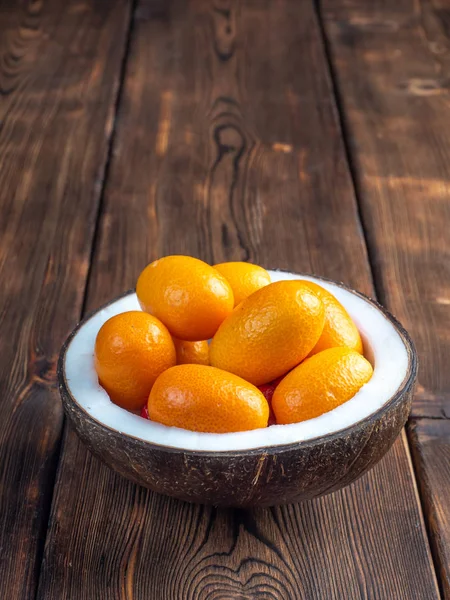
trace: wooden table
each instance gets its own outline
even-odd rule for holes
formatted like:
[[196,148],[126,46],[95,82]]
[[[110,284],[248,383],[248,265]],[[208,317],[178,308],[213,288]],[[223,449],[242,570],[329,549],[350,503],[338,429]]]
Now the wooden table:
[[[3,1],[0,12],[0,599],[103,600],[355,599],[422,600],[450,597],[450,2],[445,0],[321,0],[317,5],[311,0],[32,0],[24,2]],[[209,261],[248,260],[267,266],[323,274],[375,296],[400,318],[416,340],[421,362],[419,384],[407,430],[382,462],[352,486],[316,501],[264,510],[223,510],[173,501],[130,484],[94,459],[65,424],[54,373],[61,342],[83,314],[133,285],[142,266],[160,255],[185,252]]]

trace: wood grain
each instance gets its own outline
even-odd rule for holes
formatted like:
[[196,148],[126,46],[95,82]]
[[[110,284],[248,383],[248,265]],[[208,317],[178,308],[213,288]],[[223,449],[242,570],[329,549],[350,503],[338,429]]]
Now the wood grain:
[[73,433],[68,433],[58,490],[46,551],[39,598],[75,598],[85,600],[101,596],[105,600],[120,598],[167,600],[201,600],[213,598],[314,599],[368,598],[379,599],[404,598],[409,600],[439,598],[425,558],[422,525],[415,505],[411,500],[410,466],[400,439],[385,460],[358,482],[343,491],[312,502],[269,509],[250,510],[228,510],[187,504],[152,493],[128,483],[92,458],[77,441]]
[[[310,1],[179,1],[138,3],[111,167],[89,285],[88,307],[93,308],[133,284],[140,270],[150,260],[167,253],[189,253],[211,261],[246,258],[265,265],[315,272],[345,281],[362,290],[372,291],[368,265],[315,14]],[[270,510],[218,510],[174,501],[133,486],[97,462],[68,431],[64,444],[38,596],[39,600],[102,599],[273,599],[436,599],[438,593],[405,440],[400,438],[385,460],[355,485],[318,501]]]
[[442,585],[442,595],[445,600],[450,599],[450,504],[449,500],[450,478],[450,421],[446,420],[426,419],[414,419],[409,424],[408,431],[423,504],[429,529],[435,563],[439,569],[440,581]]
[[381,1],[322,0],[321,5],[342,104],[364,221],[379,297],[410,331],[418,347],[421,367],[413,415],[450,418],[450,310],[450,246],[448,242],[448,223],[450,219],[450,187],[448,175],[450,131],[448,115],[450,64],[450,12],[446,3],[438,0],[402,0],[390,3]]
[[50,2],[8,2],[0,5],[0,282],[0,424],[0,598],[29,599],[34,597],[50,507],[62,426],[62,408],[56,388],[55,363],[62,340],[80,316],[103,170],[107,153],[127,21],[128,9],[125,2]]

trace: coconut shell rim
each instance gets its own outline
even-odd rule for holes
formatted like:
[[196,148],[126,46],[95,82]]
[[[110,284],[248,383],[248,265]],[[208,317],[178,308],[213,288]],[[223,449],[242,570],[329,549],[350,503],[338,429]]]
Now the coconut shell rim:
[[297,442],[274,446],[264,445],[247,449],[210,451],[185,449],[151,442],[108,426],[101,421],[91,416],[77,401],[70,391],[65,376],[65,360],[67,351],[72,340],[86,323],[98,313],[124,297],[135,293],[135,289],[130,289],[91,311],[76,325],[66,339],[60,351],[57,368],[57,374],[59,389],[64,405],[70,401],[80,413],[80,417],[95,423],[107,432],[111,432],[139,443],[150,449],[157,449],[178,454],[189,454],[201,457],[235,457],[265,453],[278,454],[297,449],[311,448],[321,444],[325,441],[331,441],[357,432],[380,419],[396,404],[400,403],[415,384],[418,368],[418,357],[414,343],[409,334],[400,322],[383,306],[376,300],[359,291],[353,289],[342,282],[310,273],[296,273],[283,269],[270,269],[278,272],[311,277],[337,286],[359,297],[367,302],[382,313],[400,336],[406,348],[408,359],[408,365],[404,379],[395,393],[375,412],[347,427],[325,435]]

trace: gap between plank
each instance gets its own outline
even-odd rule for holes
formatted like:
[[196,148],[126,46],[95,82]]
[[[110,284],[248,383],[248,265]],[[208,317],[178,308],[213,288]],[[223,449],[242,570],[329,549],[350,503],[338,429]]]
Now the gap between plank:
[[349,140],[348,126],[345,118],[345,114],[336,73],[332,61],[332,54],[326,33],[323,21],[323,17],[320,5],[320,0],[312,0],[325,57],[325,61],[328,67],[328,74],[332,92],[336,117],[343,144],[344,152],[351,179],[355,197],[358,221],[367,251],[369,262],[369,273],[371,285],[381,304],[384,301],[383,294],[379,294],[379,287],[378,283],[381,279],[376,272],[374,256],[374,249],[372,248],[368,234],[368,229],[365,224],[360,202],[361,192],[358,183],[356,168],[353,163]]
[[[428,519],[424,519],[427,535],[429,539],[429,544],[439,590],[441,598],[445,598],[445,592],[443,583],[438,575],[442,571],[439,567],[440,563],[439,557],[437,554],[438,550],[436,548],[435,544],[431,543],[433,536],[432,530],[429,524]],[[419,480],[419,466],[414,459],[415,454],[411,451],[412,443],[409,438],[413,436],[409,431],[409,426],[406,429],[406,439],[407,439],[410,452],[410,460],[416,481],[417,492],[422,507],[422,511],[425,517],[424,506],[425,502],[421,493],[421,486],[417,484]],[[425,417],[414,417],[408,419],[408,424],[412,424],[416,422],[427,418]],[[434,420],[442,420],[438,418],[434,418]]]
[[129,14],[129,18],[122,59],[119,71],[119,82],[117,88],[113,111],[113,121],[107,144],[107,150],[105,163],[103,171],[100,194],[95,221],[87,274],[81,310],[81,319],[85,316],[88,295],[91,277],[93,259],[96,253],[98,244],[98,237],[102,215],[104,210],[104,202],[106,185],[109,175],[112,158],[112,154],[116,136],[116,129],[118,112],[121,102],[131,42],[133,34],[135,22],[135,17],[138,0],[131,0]]
[[[135,20],[135,14],[138,0],[131,0],[128,15],[128,22],[126,28],[125,41],[119,69],[118,82],[111,116],[112,124],[106,140],[106,154],[100,177],[101,187],[91,241],[91,247],[89,255],[89,265],[84,284],[84,290],[82,304],[80,310],[80,321],[85,313],[93,260],[97,247],[97,241],[104,204],[105,189],[108,178],[116,132],[117,117],[122,96],[129,53]],[[48,487],[48,501],[45,505],[45,512],[43,516],[35,560],[36,580],[36,586],[33,596],[36,600],[39,591],[42,564],[54,497],[55,485],[58,477],[60,466],[60,460],[66,434],[66,420],[63,413],[62,431],[52,460],[54,464]]]
[[[321,0],[312,0],[321,37],[333,92],[338,120],[342,137],[344,149],[354,189],[359,220],[368,255],[372,285],[376,296],[381,304],[385,303],[381,273],[374,258],[375,254],[375,249],[370,240],[369,229],[364,220],[361,198],[362,193],[358,184],[357,171],[352,158],[349,127],[347,122],[338,80],[338,76],[334,67],[331,46],[329,42],[324,24],[324,19],[321,7]],[[424,500],[418,484],[418,473],[413,457],[408,431],[404,428],[405,449],[411,469],[415,491],[427,538],[431,558],[440,596],[443,597],[442,583],[438,576],[438,566],[431,542],[430,530],[424,509]],[[408,423],[414,420],[409,416]]]

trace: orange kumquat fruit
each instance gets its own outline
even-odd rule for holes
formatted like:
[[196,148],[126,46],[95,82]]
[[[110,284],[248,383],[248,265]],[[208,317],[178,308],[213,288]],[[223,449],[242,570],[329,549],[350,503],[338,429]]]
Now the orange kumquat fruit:
[[234,306],[234,298],[232,290],[226,279],[211,266],[200,260],[187,256],[167,256],[149,264],[141,273],[137,282],[136,293],[142,309],[160,319],[174,336],[180,339],[191,341],[206,340],[213,336],[222,322],[231,312]]
[[222,433],[244,431],[267,427],[269,415],[269,406],[262,393],[255,386],[232,374],[209,366],[189,364],[172,367],[160,375],[153,387],[148,400],[148,413],[151,420],[170,426],[201,432]]
[[275,389],[272,400],[272,407],[278,424],[294,423],[317,417],[339,406],[353,397],[363,385],[369,381],[373,373],[372,365],[360,354],[351,348],[337,347],[322,351],[307,359],[288,374]]
[[212,341],[210,348],[210,361],[211,365],[233,373],[258,386],[271,381],[284,374],[302,361],[316,344],[322,332],[325,320],[323,303],[315,293],[301,281],[290,280],[273,283],[258,290],[236,307],[219,328]]
[[130,410],[139,410],[146,402],[152,386],[157,378],[162,372],[176,364],[176,356],[174,344],[167,328],[156,318],[146,313],[138,311],[131,311],[116,315],[104,323],[97,335],[94,356],[95,366],[99,381],[109,395],[112,401],[123,408]]

